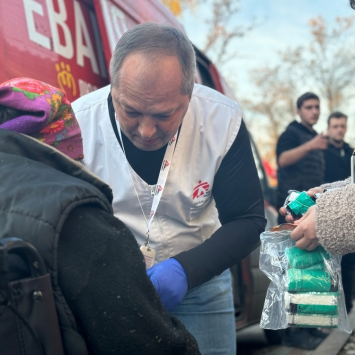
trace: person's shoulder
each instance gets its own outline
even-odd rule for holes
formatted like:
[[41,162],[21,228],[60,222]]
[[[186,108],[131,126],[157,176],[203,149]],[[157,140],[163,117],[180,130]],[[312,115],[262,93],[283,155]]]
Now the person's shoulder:
[[354,151],[354,148],[348,144],[349,143],[344,142],[344,147],[346,151],[351,153],[351,155]]
[[276,151],[278,156],[283,152],[297,147],[300,143],[299,140],[298,135],[296,132],[298,123],[297,121],[293,121],[287,126],[285,130],[279,137],[277,143]]
[[238,114],[242,112],[240,107],[236,101],[230,99],[224,95],[217,91],[206,86],[198,84],[195,84],[191,100],[191,105],[200,102],[208,103],[208,106],[214,106],[222,108],[230,109],[238,111]]
[[108,85],[100,89],[94,91],[79,98],[72,103],[72,107],[75,113],[89,109],[94,106],[103,102],[107,101],[108,96],[110,91],[110,85]]
[[294,137],[294,138],[297,137],[297,134],[300,128],[300,123],[299,123],[295,120],[288,125],[282,134],[281,134],[279,139],[283,138]]
[[290,123],[289,124],[286,128],[284,133],[288,134],[298,130],[302,129],[302,124],[298,122],[295,120]]

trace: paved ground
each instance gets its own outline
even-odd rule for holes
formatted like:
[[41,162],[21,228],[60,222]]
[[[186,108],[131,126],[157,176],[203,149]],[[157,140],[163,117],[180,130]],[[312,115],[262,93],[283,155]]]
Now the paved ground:
[[270,355],[310,355],[314,352],[300,349],[293,348],[281,346],[269,346],[263,331],[258,324],[251,327],[242,330],[237,333],[237,355],[263,355],[265,354]]
[[339,355],[355,355],[355,335],[353,334],[349,339],[348,341],[343,348],[339,353]]
[[[240,355],[317,355],[355,355],[355,334],[351,335],[340,331],[338,329],[332,330],[329,336],[313,351],[281,346],[269,346],[263,331],[258,324],[256,325],[242,330],[237,333],[237,339],[238,345],[237,354]],[[352,312],[349,317],[350,325],[351,323],[353,330],[355,327],[355,312]]]

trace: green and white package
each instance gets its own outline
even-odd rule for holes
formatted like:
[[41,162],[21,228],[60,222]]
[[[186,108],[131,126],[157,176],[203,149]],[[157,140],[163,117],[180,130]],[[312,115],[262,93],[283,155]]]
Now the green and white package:
[[303,293],[293,293],[285,292],[285,308],[288,313],[299,314],[306,314],[333,315],[331,316],[337,315],[338,311],[338,293],[325,292]]
[[287,290],[293,292],[333,292],[337,291],[337,286],[335,281],[331,277],[329,273],[325,271],[314,270],[288,269],[287,272],[288,279],[287,286]]
[[318,247],[312,251],[303,250],[298,248],[296,246],[285,249],[285,255],[289,264],[289,268],[302,269],[310,268],[315,265],[322,263],[318,268],[312,268],[315,269],[322,269],[324,264],[324,260],[328,260],[330,258],[329,254],[325,251],[323,247]]
[[337,316],[322,315],[314,314],[307,315],[305,314],[287,314],[287,321],[289,326],[304,327],[316,327],[338,328],[339,321],[339,317]]
[[308,196],[306,192],[302,192],[298,197],[288,204],[287,205],[288,208],[297,216],[303,215],[307,212],[308,208],[314,205],[315,205],[315,203],[310,196]]
[[323,248],[319,247],[310,252],[298,249],[290,236],[291,231],[285,230],[273,232],[267,231],[261,234],[260,269],[271,281],[264,304],[260,325],[263,329],[284,329],[290,327],[321,327],[338,328],[342,331],[349,333],[352,331],[346,311],[341,275],[341,256],[328,254]]
[[306,292],[301,292],[295,293],[285,292],[284,300],[286,304],[301,304],[320,305],[331,306],[338,305],[339,292],[310,292],[312,293]]

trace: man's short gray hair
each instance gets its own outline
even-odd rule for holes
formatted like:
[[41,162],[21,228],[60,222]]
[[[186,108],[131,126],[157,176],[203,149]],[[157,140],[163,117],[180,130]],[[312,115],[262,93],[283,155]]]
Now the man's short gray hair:
[[113,86],[119,86],[119,73],[125,59],[129,55],[138,52],[140,52],[148,56],[163,55],[172,56],[176,56],[179,60],[183,76],[182,81],[181,94],[190,96],[191,97],[194,85],[196,64],[195,53],[192,45],[188,38],[180,31],[169,25],[152,23],[148,22],[134,27],[123,34],[116,46],[110,64],[110,68],[111,82]]

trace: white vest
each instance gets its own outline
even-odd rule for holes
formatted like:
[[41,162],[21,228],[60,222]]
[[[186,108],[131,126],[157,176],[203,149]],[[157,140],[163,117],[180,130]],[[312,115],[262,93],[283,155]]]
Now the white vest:
[[[160,202],[150,229],[150,244],[156,251],[156,262],[160,262],[181,252],[194,248],[210,237],[220,226],[218,214],[212,194],[214,179],[222,161],[235,139],[241,124],[242,114],[238,104],[214,90],[196,84],[189,107],[183,122],[173,157],[169,174]],[[84,165],[106,182],[113,189],[113,209],[116,217],[123,221],[132,232],[141,246],[145,241],[146,224],[130,176],[132,171],[135,186],[145,213],[148,219],[153,201],[150,186],[144,181],[130,168],[113,130],[109,115],[107,100],[110,90],[110,85],[76,100],[72,105],[82,131],[84,147]]]

